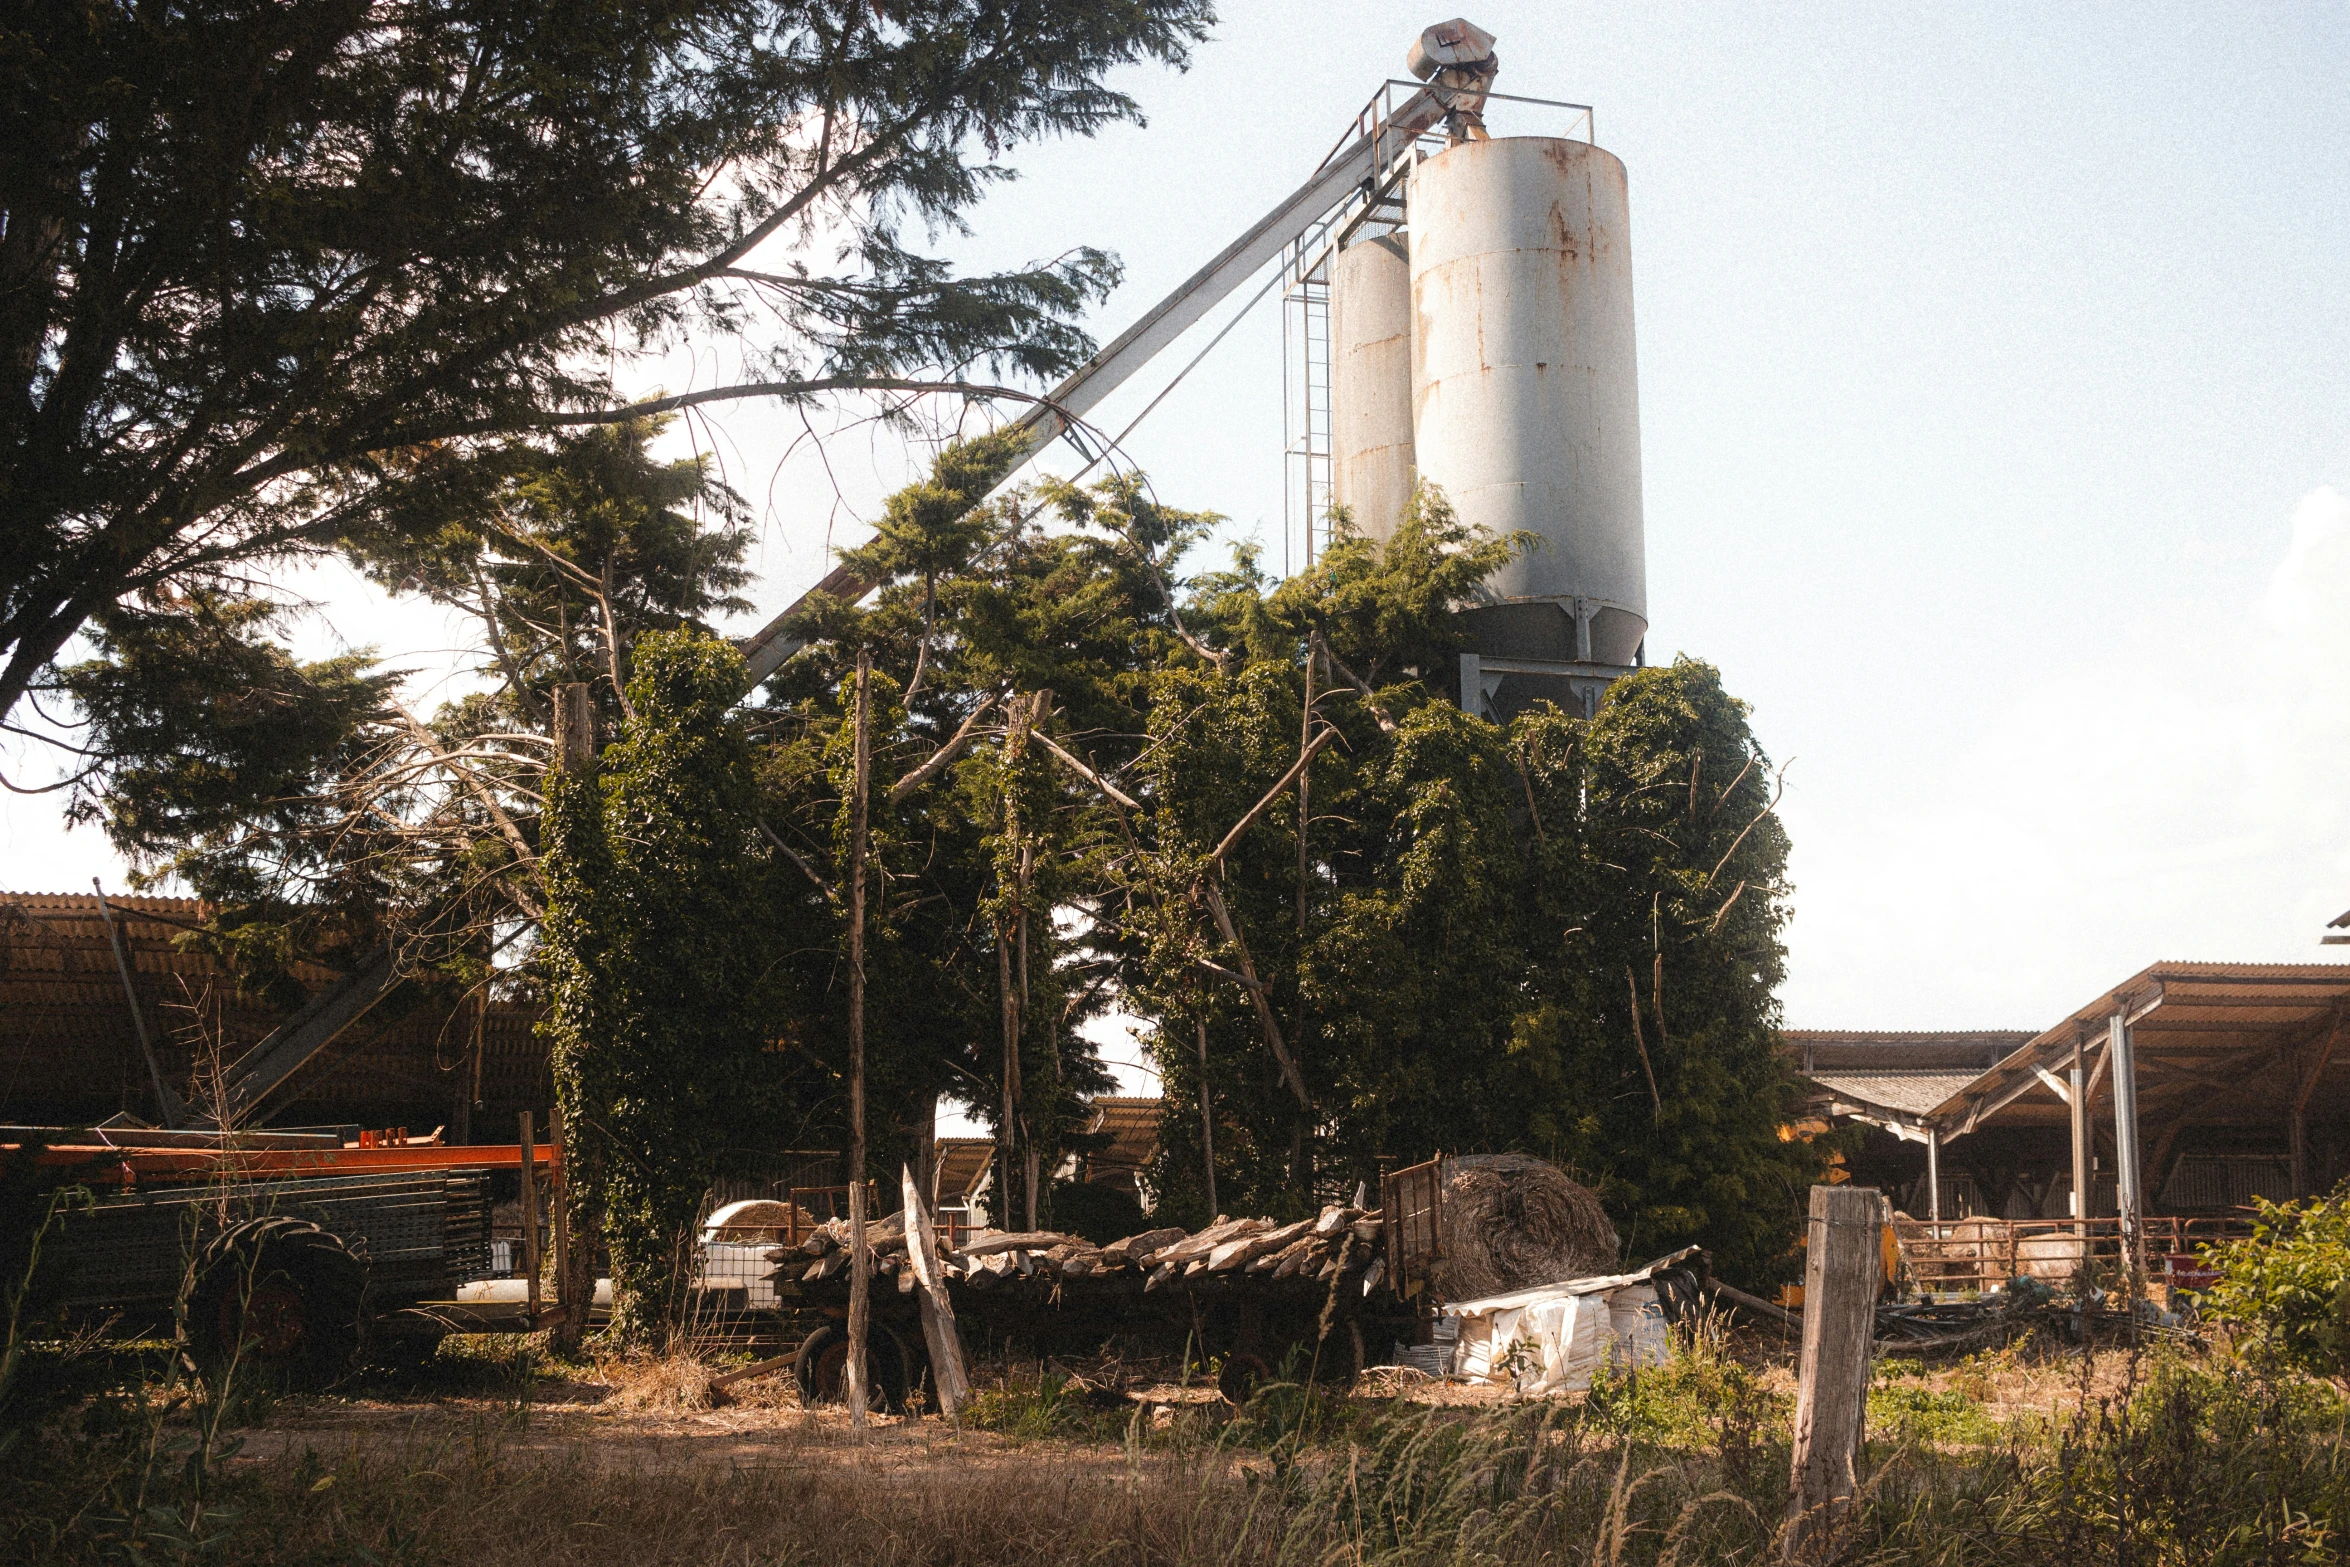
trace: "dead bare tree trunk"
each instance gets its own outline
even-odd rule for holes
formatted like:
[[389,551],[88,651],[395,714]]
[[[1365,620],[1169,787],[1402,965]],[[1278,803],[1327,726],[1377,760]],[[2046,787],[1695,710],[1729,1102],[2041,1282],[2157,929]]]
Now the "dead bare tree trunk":
[[935,1132],[939,1096],[934,1094],[922,1103],[922,1115],[916,1143],[915,1181],[925,1204],[934,1207],[937,1200],[937,1146]]
[[1010,946],[1013,931],[1009,920],[996,923],[1003,1043],[1001,1102],[995,1162],[993,1219],[1000,1228],[1010,1229],[1014,1222],[1014,1181],[1012,1173],[1020,1084],[1018,1051],[1019,1017]]
[[1204,1011],[1197,1021],[1197,1037],[1200,1072],[1200,1101],[1202,1120],[1205,1183],[1208,1210],[1212,1214],[1219,1213],[1216,1180],[1212,1090],[1208,1079],[1209,1063],[1207,1026]]
[[[1297,781],[1297,868],[1294,970],[1297,988],[1293,1049],[1301,1065],[1306,1049],[1307,1001],[1303,980],[1310,874],[1309,832],[1311,819],[1310,782],[1314,715],[1316,650],[1310,643],[1305,662],[1300,742],[1302,762]],[[1291,1155],[1291,1183],[1300,1192],[1311,1190],[1310,1172],[1306,1168],[1306,1122],[1302,1114],[1293,1124]]]
[[[1029,1232],[1039,1230],[1043,1185],[1050,1172],[1041,1167],[1048,1145],[1057,1164],[1060,1068],[1057,1044],[1052,1049],[1053,1080],[1047,1109],[1041,1116],[1023,1094],[1025,1158],[1024,1165],[1024,1223]],[[1031,1016],[1029,914],[1030,894],[1036,845],[1034,839],[1024,839],[1019,846],[1019,876],[1017,898],[1018,948],[1018,979],[1023,1043],[1026,1017]],[[1051,690],[1042,688],[1031,697],[1027,724],[1023,732],[1023,756],[1027,739],[1040,731],[1051,711]]]
[[[1021,1079],[1022,994],[1025,956],[1022,952],[1016,966],[1012,944],[1025,938],[1024,911],[1019,907],[1025,877],[1015,873],[1013,884],[1013,908],[1009,916],[997,921],[1003,1053],[1001,1117],[997,1134],[996,1185],[1001,1215],[999,1222],[1008,1228],[1014,1220],[1014,1150],[1025,1096]],[[1014,775],[1036,707],[1035,700],[1015,698],[1011,704],[1003,752],[1005,832],[1008,852],[1018,859],[1022,823]]]
[[849,1199],[852,1256],[848,1332],[847,1393],[852,1431],[861,1437],[866,1429],[868,1377],[869,1286],[873,1262],[867,1236],[864,1029],[865,983],[864,956],[865,864],[867,854],[870,757],[870,649],[860,649],[856,668],[849,882],[849,1012],[850,1106]]

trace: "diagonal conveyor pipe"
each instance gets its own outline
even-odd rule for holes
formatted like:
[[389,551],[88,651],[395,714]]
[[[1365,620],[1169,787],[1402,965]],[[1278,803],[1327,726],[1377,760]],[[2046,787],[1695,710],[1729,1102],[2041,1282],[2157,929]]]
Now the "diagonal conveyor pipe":
[[[1391,119],[1375,124],[1333,153],[1309,180],[1046,395],[1010,428],[1024,436],[1027,455],[1033,455],[1065,432],[1344,199],[1349,191],[1379,175],[1382,153],[1399,136],[1411,137],[1441,119],[1454,92],[1436,85],[1413,94]],[[741,645],[754,687],[805,645],[790,626],[816,593],[847,599],[861,598],[873,586],[845,567],[838,567]]]

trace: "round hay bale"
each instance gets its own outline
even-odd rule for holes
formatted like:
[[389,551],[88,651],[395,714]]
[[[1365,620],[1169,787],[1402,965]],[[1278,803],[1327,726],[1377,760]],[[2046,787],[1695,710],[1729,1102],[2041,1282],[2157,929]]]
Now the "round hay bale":
[[1443,1255],[1431,1266],[1431,1283],[1440,1300],[1472,1300],[1569,1279],[1613,1273],[1619,1268],[1620,1240],[1595,1195],[1543,1160],[1519,1154],[1448,1157],[1442,1164],[1438,1211],[1438,1240]]
[[783,1239],[787,1230],[796,1226],[797,1233],[804,1234],[815,1227],[813,1219],[805,1210],[785,1201],[769,1199],[748,1199],[727,1204],[712,1212],[704,1222],[703,1235],[704,1240],[746,1243],[773,1242]]

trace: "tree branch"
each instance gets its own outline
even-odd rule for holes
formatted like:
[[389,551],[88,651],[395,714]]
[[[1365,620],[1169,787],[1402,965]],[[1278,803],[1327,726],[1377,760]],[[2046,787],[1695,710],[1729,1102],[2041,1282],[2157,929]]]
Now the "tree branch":
[[[537,858],[518,828],[487,787],[468,769],[456,767],[426,726],[404,707],[398,710],[416,743],[428,752],[470,792],[490,815],[522,866],[535,867]],[[520,886],[510,886],[509,890],[517,903],[533,919],[544,920],[545,907],[534,894]]]
[[1636,1047],[1651,1096],[1654,1114],[1661,1118],[1661,1097],[1641,1028],[1636,980],[1632,969],[1628,966],[1626,971],[1630,1003],[1630,1012]]
[[829,902],[838,907],[840,901],[832,886],[821,877],[809,861],[786,843],[761,816],[755,820],[759,830],[772,846],[788,858],[809,880]]
[[1706,877],[1703,886],[1710,886],[1744,839],[1760,821],[1772,814],[1783,795],[1785,773],[1792,765],[1793,757],[1780,767],[1773,797],[1760,812],[1742,829],[1728,849]]
[[898,804],[949,765],[969,740],[979,722],[1005,694],[1002,689],[987,694],[948,741],[923,762],[892,785],[886,797],[890,806]]
[[1197,886],[1198,895],[1205,903],[1220,932],[1233,946],[1241,966],[1242,981],[1251,998],[1262,1030],[1281,1073],[1302,1109],[1312,1113],[1312,1100],[1297,1063],[1292,1056],[1271,1009],[1263,983],[1256,973],[1252,959],[1220,894],[1212,882],[1202,880]]
[[1299,757],[1281,779],[1229,832],[1208,858],[1208,867],[1214,867],[1220,864],[1246,831],[1300,775],[1316,755],[1341,733],[1334,727],[1327,727],[1312,742],[1303,748]]
[[1040,730],[1032,732],[1031,737],[1049,753],[1085,781],[1091,784],[1109,798],[1129,810],[1142,811],[1141,804],[1112,785],[1091,768],[1054,742]]
[[[803,380],[744,383],[644,400],[609,409],[535,412],[508,418],[482,418],[404,429],[366,447],[369,452],[428,440],[501,433],[518,428],[551,429],[622,423],[710,403],[764,397],[795,401],[824,393],[844,391],[896,391],[918,393],[951,393],[974,399],[997,399],[1028,404],[1054,413],[1075,429],[1084,423],[1057,403],[1041,395],[991,383],[894,377],[842,375]],[[249,471],[255,482],[283,475],[266,466]],[[285,472],[314,465],[304,461],[291,464]]]
[[1385,734],[1393,734],[1396,730],[1396,724],[1386,709],[1378,700],[1371,687],[1335,654],[1322,632],[1316,630],[1311,635],[1311,644],[1322,652],[1329,666],[1362,696],[1365,705]]

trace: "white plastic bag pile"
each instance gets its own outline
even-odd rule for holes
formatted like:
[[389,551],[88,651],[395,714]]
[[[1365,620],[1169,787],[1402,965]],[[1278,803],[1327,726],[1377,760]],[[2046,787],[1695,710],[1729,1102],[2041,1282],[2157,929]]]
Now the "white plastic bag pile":
[[1587,1389],[1603,1361],[1619,1368],[1661,1366],[1669,1356],[1667,1321],[1649,1276],[1661,1262],[1636,1273],[1572,1280],[1443,1307],[1443,1314],[1460,1323],[1452,1373],[1468,1381],[1511,1387],[1528,1396]]

